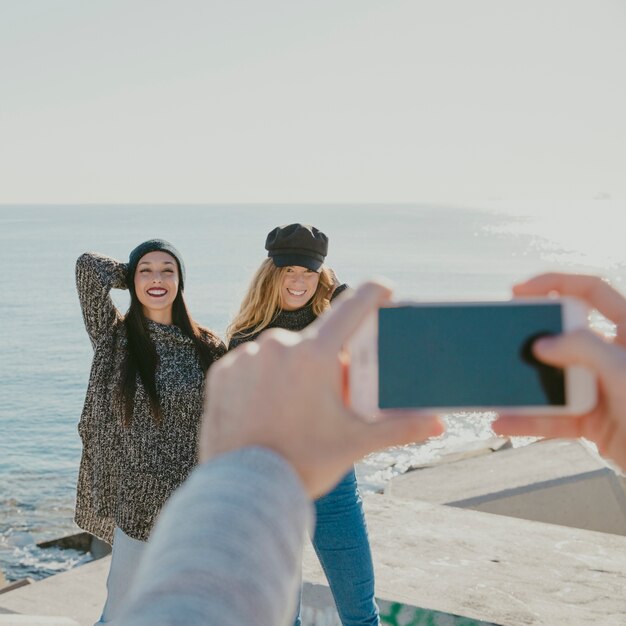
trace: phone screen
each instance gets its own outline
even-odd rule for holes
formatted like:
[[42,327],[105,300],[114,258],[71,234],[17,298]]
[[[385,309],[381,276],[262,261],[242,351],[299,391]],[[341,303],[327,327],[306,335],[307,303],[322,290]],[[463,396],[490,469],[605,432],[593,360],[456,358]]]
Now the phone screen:
[[531,343],[540,336],[562,333],[562,308],[559,302],[552,304],[493,304],[404,306],[380,309],[378,339],[379,381],[379,408],[407,408],[489,406],[552,406],[565,404],[564,371],[535,361],[530,350]]

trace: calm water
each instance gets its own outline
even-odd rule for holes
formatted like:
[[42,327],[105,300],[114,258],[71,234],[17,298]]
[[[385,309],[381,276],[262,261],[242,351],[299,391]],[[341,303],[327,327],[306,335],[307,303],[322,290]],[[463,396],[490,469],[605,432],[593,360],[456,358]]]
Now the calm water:
[[[330,254],[327,260],[343,281],[353,284],[373,275],[383,275],[394,281],[398,297],[441,298],[506,298],[513,282],[538,271],[553,269],[601,272],[620,284],[626,265],[623,259],[599,261],[530,226],[527,218],[471,209],[418,206],[323,206],[273,207],[259,206],[124,207],[118,206],[60,207],[0,207],[0,241],[3,297],[0,306],[0,565],[8,578],[41,577],[70,567],[84,558],[78,553],[37,549],[34,543],[77,531],[72,522],[75,480],[81,450],[76,425],[83,404],[92,350],[84,330],[74,286],[74,262],[87,249],[123,259],[136,244],[153,236],[169,239],[180,249],[187,266],[186,296],[194,318],[222,334],[237,307],[252,273],[264,257],[264,235],[276,225],[296,221],[314,224],[330,235]],[[374,489],[412,464],[490,436],[488,415],[450,417],[448,435],[424,446],[412,446],[376,454],[359,465],[359,477],[365,489]],[[128,302],[121,292],[114,299],[123,310]]]

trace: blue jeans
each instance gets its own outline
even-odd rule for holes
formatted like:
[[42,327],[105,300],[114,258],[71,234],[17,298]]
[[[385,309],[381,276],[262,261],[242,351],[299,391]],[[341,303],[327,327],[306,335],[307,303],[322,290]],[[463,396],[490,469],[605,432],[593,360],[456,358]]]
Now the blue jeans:
[[[362,501],[358,491],[355,473],[353,468],[333,490],[315,502],[316,514],[316,524],[312,542],[329,584],[343,626],[379,626],[379,614],[374,595],[374,572]],[[300,607],[294,625],[301,626]]]
[[110,568],[107,580],[107,598],[100,619],[95,626],[111,623],[117,618],[130,589],[147,543],[131,538],[116,527],[114,531],[114,537]]

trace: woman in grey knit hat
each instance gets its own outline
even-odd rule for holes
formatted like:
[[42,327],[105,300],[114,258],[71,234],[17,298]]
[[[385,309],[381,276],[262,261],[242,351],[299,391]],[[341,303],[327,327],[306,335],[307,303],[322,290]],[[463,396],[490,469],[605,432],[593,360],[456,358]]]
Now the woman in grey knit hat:
[[[244,342],[254,340],[268,328],[283,328],[296,331],[304,329],[329,307],[332,299],[347,289],[347,285],[339,285],[333,271],[323,265],[328,249],[328,237],[312,225],[291,224],[273,229],[267,236],[266,245],[268,256],[256,273],[244,298],[239,312],[228,329],[229,350]],[[333,490],[315,502],[316,522],[312,541],[329,583],[343,626],[373,626],[379,624],[379,614],[374,595],[374,573],[364,514],[353,468]],[[302,622],[298,611],[294,625],[299,626]]]
[[[224,344],[213,332],[198,325],[189,315],[183,295],[185,268],[180,254],[168,241],[154,239],[142,243],[131,252],[128,264],[94,253],[85,253],[77,260],[76,273],[77,288],[85,325],[94,350],[94,355],[85,402],[78,427],[83,446],[77,489],[75,521],[83,529],[113,545],[111,568],[107,582],[107,600],[99,623],[108,623],[115,618],[130,586],[140,556],[158,514],[168,497],[186,478],[196,463],[198,429],[202,412],[205,374],[211,364],[225,352]],[[114,288],[130,290],[130,307],[123,316],[113,304],[109,291]]]

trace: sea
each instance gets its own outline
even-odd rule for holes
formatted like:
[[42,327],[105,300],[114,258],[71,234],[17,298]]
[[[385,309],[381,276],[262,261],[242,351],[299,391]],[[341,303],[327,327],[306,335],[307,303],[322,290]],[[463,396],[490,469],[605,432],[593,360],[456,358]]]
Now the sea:
[[[626,225],[623,209],[607,210],[602,197],[579,206],[575,213],[496,206],[450,206],[421,204],[331,205],[149,205],[0,206],[0,251],[2,296],[0,300],[0,568],[7,580],[45,577],[82,563],[90,557],[72,550],[42,549],[35,544],[79,531],[72,521],[76,480],[81,448],[77,425],[87,386],[92,350],[83,325],[74,283],[74,262],[83,251],[96,251],[125,261],[131,249],[145,239],[160,237],[172,241],[182,253],[187,269],[186,300],[194,318],[223,336],[259,263],[265,258],[264,236],[276,225],[297,222],[315,225],[330,236],[329,264],[342,282],[354,285],[376,275],[392,281],[397,298],[440,299],[508,299],[512,284],[538,272],[550,270],[600,273],[623,290],[626,273],[626,250],[621,235]],[[447,434],[425,444],[395,448],[372,454],[356,466],[362,490],[378,491],[395,475],[449,453],[473,447],[492,437],[492,414],[475,413],[446,416]],[[128,304],[126,292],[113,292],[114,301],[123,312]],[[610,335],[612,325],[596,315],[592,324]],[[514,445],[529,443],[519,438]]]

